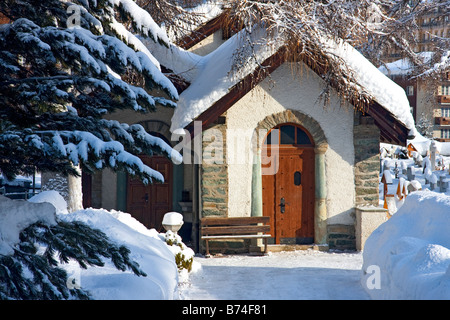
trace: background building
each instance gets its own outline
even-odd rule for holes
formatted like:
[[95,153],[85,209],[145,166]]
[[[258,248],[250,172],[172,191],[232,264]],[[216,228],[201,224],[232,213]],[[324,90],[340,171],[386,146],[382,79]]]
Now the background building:
[[[382,71],[403,88],[404,88],[411,106],[413,115],[419,130],[423,133],[427,131],[430,132],[430,136],[439,141],[450,141],[450,70],[443,73],[438,81],[432,83],[428,82],[423,79],[411,79],[408,77],[409,65],[402,57],[401,51],[395,50],[391,50],[383,57],[386,67],[379,67]],[[433,41],[438,41],[444,38],[450,38],[450,13],[441,9],[417,19],[419,27],[416,32],[416,36],[417,42],[414,49],[415,52],[422,52],[425,57],[430,55]]]

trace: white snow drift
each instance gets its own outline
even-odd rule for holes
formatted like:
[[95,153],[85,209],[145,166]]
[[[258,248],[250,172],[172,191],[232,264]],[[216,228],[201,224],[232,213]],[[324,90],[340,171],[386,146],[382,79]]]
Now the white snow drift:
[[[373,299],[450,299],[450,196],[433,192],[427,190],[410,194],[403,205],[390,219],[375,230],[365,243],[364,252],[363,274],[361,280],[362,285]],[[379,287],[373,286],[369,289],[367,285],[368,282],[374,283],[375,272],[366,272],[370,270],[379,270]]]

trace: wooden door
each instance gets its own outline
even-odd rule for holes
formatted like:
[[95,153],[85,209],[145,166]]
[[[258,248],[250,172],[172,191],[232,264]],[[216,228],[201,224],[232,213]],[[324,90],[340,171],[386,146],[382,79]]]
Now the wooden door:
[[129,213],[148,228],[154,228],[159,231],[162,231],[162,221],[164,214],[172,210],[172,164],[169,159],[161,156],[140,156],[141,160],[150,167],[160,172],[164,177],[165,183],[160,183],[156,182],[145,186],[139,179],[132,179],[128,176],[127,193],[127,212]]
[[[262,166],[274,168],[270,174],[266,170],[262,178],[263,194],[263,215],[271,217],[271,228],[275,243],[296,244],[314,243],[314,181],[315,177],[314,168],[314,149],[309,146],[300,146],[295,144],[279,145],[278,152],[271,153],[270,149],[264,149],[262,153]],[[272,165],[277,162],[277,165]]]

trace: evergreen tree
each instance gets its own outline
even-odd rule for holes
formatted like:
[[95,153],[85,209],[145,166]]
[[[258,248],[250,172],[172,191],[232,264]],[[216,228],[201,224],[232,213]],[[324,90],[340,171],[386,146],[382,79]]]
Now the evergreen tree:
[[106,120],[104,116],[120,109],[129,109],[142,113],[154,111],[157,105],[174,107],[179,95],[171,82],[161,73],[159,63],[144,46],[138,36],[149,38],[161,45],[168,45],[167,36],[156,24],[148,13],[131,0],[75,0],[71,2],[56,0],[27,0],[23,1],[5,0],[0,3],[0,12],[11,19],[12,23],[0,26],[0,171],[10,179],[19,174],[29,174],[35,170],[60,172],[66,174],[78,174],[74,167],[80,165],[83,171],[90,172],[107,167],[117,170],[122,169],[133,175],[138,176],[147,184],[154,180],[163,181],[163,176],[158,172],[144,165],[136,155],[158,152],[170,157],[180,157],[164,141],[147,133],[142,126]]
[[432,118],[431,116],[427,116],[423,111],[416,125],[416,127],[419,133],[425,137],[430,139],[433,138],[433,130],[434,126],[432,122]]

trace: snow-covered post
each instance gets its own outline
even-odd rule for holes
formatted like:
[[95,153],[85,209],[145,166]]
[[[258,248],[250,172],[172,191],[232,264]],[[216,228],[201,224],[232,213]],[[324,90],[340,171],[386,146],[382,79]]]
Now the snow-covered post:
[[436,150],[437,152],[436,142],[437,141],[433,140],[430,145],[430,155],[431,169],[433,171],[435,170],[436,162]]
[[446,193],[448,186],[448,179],[446,179],[446,175],[444,174],[443,174],[439,176],[439,182],[440,192]]
[[76,169],[79,173],[79,176],[76,176],[70,175],[67,177],[68,191],[68,198],[67,200],[68,212],[72,212],[77,211],[83,209],[82,183],[81,172],[81,171],[78,166]]
[[401,170],[402,170],[402,174],[407,174],[407,166],[405,162],[403,160],[400,164]]
[[430,168],[426,168],[425,171],[424,176],[425,180],[425,184],[429,184],[430,183],[430,179],[432,174],[432,172]]
[[437,177],[433,172],[430,176],[430,190],[432,190],[432,191],[436,188],[437,182],[438,181]]
[[384,199],[385,199],[388,192],[388,185],[393,183],[392,178],[390,171],[391,170],[385,170],[383,173],[383,175],[381,181],[383,184],[384,185],[383,192]]
[[409,181],[411,181],[415,179],[415,168],[412,166],[411,166],[407,168],[407,177]]

